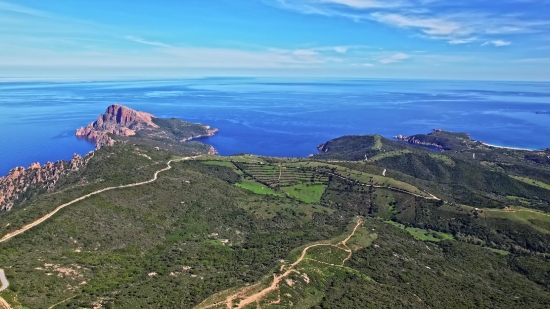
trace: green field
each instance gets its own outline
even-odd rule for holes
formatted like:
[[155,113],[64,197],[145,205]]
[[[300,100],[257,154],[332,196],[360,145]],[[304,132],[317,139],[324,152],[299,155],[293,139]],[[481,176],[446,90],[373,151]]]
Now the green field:
[[439,242],[443,240],[451,240],[455,238],[450,234],[423,229],[418,228],[406,227],[404,225],[394,221],[384,221],[396,227],[397,227],[406,231],[416,239],[422,241]]
[[229,167],[234,169],[235,167],[235,166],[232,162],[228,161],[203,161],[202,163],[207,165],[220,166]]
[[407,183],[399,181],[389,177],[382,176],[382,168],[380,172],[380,175],[376,175],[358,171],[347,168],[341,166],[319,162],[308,162],[306,163],[293,163],[292,166],[301,166],[318,168],[326,170],[326,171],[335,170],[337,174],[356,180],[362,183],[375,185],[378,186],[389,186],[403,190],[423,196],[430,196],[424,192],[416,187]]
[[370,158],[368,158],[368,162],[373,162],[384,159],[385,158],[396,157],[412,152],[409,150],[400,150],[398,151],[391,151],[382,153],[377,155]]
[[319,203],[324,192],[327,187],[326,185],[308,185],[300,184],[295,186],[287,187],[282,187],[281,189],[292,197],[293,197],[303,202],[308,203]]
[[238,167],[246,173],[258,181],[266,184],[280,186],[291,186],[308,183],[309,184],[326,184],[328,181],[328,177],[311,171],[295,168],[292,166],[288,166],[280,164],[255,164],[237,163]]
[[505,256],[510,254],[510,252],[503,250],[491,248],[486,248],[493,252],[498,254],[501,255]]
[[201,155],[201,156],[194,159],[194,160],[199,161],[228,161],[233,162],[254,163],[266,163],[265,159],[262,157],[254,155],[241,155],[229,156],[207,155]]
[[550,190],[550,184],[549,184],[539,181],[526,177],[516,176],[510,175],[510,177],[528,184],[532,185],[548,190]]
[[451,167],[455,167],[456,165],[456,163],[448,156],[440,154],[430,154],[430,158],[431,157],[442,162],[447,165]]
[[254,215],[263,219],[271,219],[279,215],[290,216],[298,218],[302,221],[307,221],[312,219],[314,214],[334,214],[334,210],[323,206],[303,203],[286,197],[279,196],[275,197],[267,195],[263,196],[257,196],[240,199],[238,205],[249,213]]
[[241,183],[234,184],[237,186],[244,189],[251,191],[256,194],[265,195],[277,195],[282,196],[283,194],[277,192],[261,183],[251,180],[244,179]]
[[[550,215],[542,212],[521,207],[514,206],[504,210],[500,209],[479,209],[483,212],[479,215],[482,216],[492,218],[503,218],[512,220],[527,224],[540,231],[546,233],[550,233]],[[460,206],[469,211],[473,211],[473,207],[467,206]]]

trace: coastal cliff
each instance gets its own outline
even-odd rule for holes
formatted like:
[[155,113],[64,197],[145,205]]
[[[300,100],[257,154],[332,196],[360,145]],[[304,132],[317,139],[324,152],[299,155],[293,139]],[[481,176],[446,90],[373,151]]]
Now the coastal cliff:
[[55,163],[49,162],[42,166],[38,163],[33,163],[27,168],[21,167],[17,167],[11,170],[8,175],[0,178],[0,211],[6,211],[11,209],[16,201],[22,197],[28,190],[31,186],[36,185],[47,192],[51,192],[60,178],[64,175],[76,172],[86,165],[86,161],[80,156],[75,154],[69,162],[65,161],[59,161]]
[[445,150],[445,146],[439,143],[435,142],[428,142],[421,139],[420,137],[416,136],[407,136],[399,135],[393,137],[398,140],[407,142],[411,144],[422,146],[433,147],[438,148],[438,149],[443,151]]
[[[105,113],[99,116],[96,121],[76,130],[76,136],[95,143],[97,149],[112,145],[116,142],[147,146],[159,150],[163,150],[179,155],[218,154],[214,147],[198,142],[188,142],[193,139],[212,136],[219,130],[203,124],[186,122],[175,118],[169,119],[157,118],[151,114],[131,109],[121,105],[115,104],[108,107]],[[31,164],[28,168],[20,167],[13,168],[6,176],[0,178],[0,211],[10,210],[19,201],[24,200],[29,193],[31,188],[46,192],[52,192],[61,177],[77,171],[86,165],[87,161],[80,156],[75,154],[70,161],[59,161],[55,163],[49,162],[42,166],[38,163]]]
[[411,136],[398,135],[393,137],[394,139],[407,142],[411,144],[422,146],[434,147],[442,151],[458,151],[468,149],[480,142],[473,141],[468,133],[458,133],[450,132],[439,129],[434,129],[433,133],[425,134],[419,134]]
[[102,147],[111,145],[115,142],[108,134],[123,136],[132,136],[136,135],[136,131],[144,129],[148,127],[155,128],[159,128],[153,121],[154,116],[148,113],[137,111],[118,104],[110,105],[104,114],[99,116],[96,121],[83,128],[77,129],[76,136],[96,143],[96,148],[98,149]]
[[[151,114],[145,112],[137,111],[121,105],[115,104],[108,107],[105,113],[99,116],[97,120],[82,128],[76,129],[76,136],[95,143],[97,149],[107,146],[111,146],[118,140],[125,140],[124,137],[135,137],[134,142],[145,139],[151,141],[158,141],[165,140],[165,145],[171,145],[171,143],[183,143],[197,138],[214,136],[219,130],[203,124],[186,122],[175,118],[169,119],[158,118]],[[208,153],[216,154],[216,150],[209,146]]]

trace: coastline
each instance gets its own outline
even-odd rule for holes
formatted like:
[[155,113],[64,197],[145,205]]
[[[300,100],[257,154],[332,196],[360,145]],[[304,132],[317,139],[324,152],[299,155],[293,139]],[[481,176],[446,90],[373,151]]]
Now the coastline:
[[485,142],[481,142],[484,146],[496,148],[502,149],[506,149],[522,151],[530,151],[534,152],[535,151],[540,151],[537,149],[533,149],[514,147],[502,146],[491,144]]

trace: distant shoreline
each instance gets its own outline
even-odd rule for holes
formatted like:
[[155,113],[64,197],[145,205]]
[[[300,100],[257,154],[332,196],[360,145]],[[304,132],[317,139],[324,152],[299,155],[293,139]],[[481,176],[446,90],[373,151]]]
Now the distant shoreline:
[[531,149],[525,148],[513,147],[501,146],[487,143],[483,142],[481,143],[484,145],[490,147],[498,148],[503,149],[519,150],[524,151],[539,151],[536,149]]

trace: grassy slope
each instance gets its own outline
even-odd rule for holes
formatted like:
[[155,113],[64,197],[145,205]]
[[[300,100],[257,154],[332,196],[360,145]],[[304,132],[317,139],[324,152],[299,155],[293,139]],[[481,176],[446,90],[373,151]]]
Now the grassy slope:
[[[190,307],[218,292],[257,281],[279,266],[279,259],[291,260],[296,257],[296,249],[308,243],[330,239],[342,233],[348,219],[357,213],[396,219],[408,225],[405,231],[371,219],[350,242],[356,252],[343,269],[312,261],[303,264],[310,283],[295,275],[296,285],[283,284],[282,295],[290,294],[293,302],[305,308],[396,307],[467,307],[488,305],[495,297],[501,306],[522,305],[533,309],[549,305],[548,287],[550,279],[544,276],[544,259],[530,255],[509,259],[477,245],[448,240],[450,235],[429,231],[438,228],[455,228],[458,222],[498,229],[504,233],[518,231],[526,237],[536,237],[536,232],[546,228],[548,221],[542,214],[519,209],[515,212],[484,211],[484,217],[473,218],[472,209],[441,205],[388,190],[353,186],[349,182],[333,180],[326,189],[317,184],[308,192],[304,184],[281,188],[299,200],[278,196],[277,191],[261,195],[235,187],[246,183],[255,191],[264,186],[242,176],[231,158],[205,156],[208,161],[179,163],[154,184],[101,194],[62,211],[48,222],[0,246],[0,260],[12,284],[8,293],[17,293],[18,300],[32,308],[42,308],[74,296],[65,303],[68,307],[89,306],[92,301],[104,300],[106,306],[121,308],[173,308]],[[104,152],[86,173],[88,179],[102,180],[52,195],[60,201],[103,184],[134,181],[158,168],[170,155],[152,151],[152,161],[139,154],[147,149],[121,148],[119,156]],[[288,160],[282,163],[288,167],[320,167],[333,168],[349,177],[375,182],[392,179],[322,162],[299,162]],[[13,228],[33,218],[25,212],[40,213],[52,197],[44,196],[26,206],[0,218],[0,227],[14,221]],[[341,259],[342,252],[335,250],[315,250],[308,253],[318,261],[332,263]],[[484,236],[485,230],[466,230],[462,225],[458,239],[469,241],[463,235]],[[115,170],[102,170],[108,167],[117,167],[108,161],[117,158],[135,167],[123,166]],[[266,159],[241,155],[237,160],[268,163]],[[321,192],[322,206],[298,201],[315,201]],[[311,174],[302,179],[297,173],[294,178],[306,184]],[[412,186],[403,182],[393,180],[392,186]],[[439,244],[419,242],[414,239],[433,241]],[[59,277],[60,268],[69,273]],[[449,226],[435,226],[443,222],[450,222]],[[535,227],[529,233],[522,228]],[[356,163],[356,167],[365,167],[364,163]],[[276,294],[266,300],[277,300]],[[515,289],[508,283],[513,278]]]
[[[290,250],[304,243],[319,240],[338,232],[341,224],[337,218],[329,219],[331,210],[314,209],[310,211],[301,204],[288,203],[285,211],[267,218],[257,216],[240,206],[238,200],[251,196],[227,182],[208,175],[193,162],[175,164],[174,169],[161,175],[159,181],[145,186],[104,193],[64,209],[50,220],[34,229],[0,245],[0,263],[7,271],[12,291],[17,292],[19,301],[32,308],[44,308],[73,296],[66,304],[70,307],[89,307],[91,302],[103,299],[119,308],[135,308],[141,306],[151,306],[169,308],[179,304],[184,307],[189,307],[216,291],[259,278]],[[225,167],[203,165],[221,174]],[[60,269],[70,269],[69,274],[58,277]],[[228,240],[228,245],[220,246],[221,240]],[[271,200],[266,207],[280,203]],[[9,215],[26,212],[22,209]]]
[[246,180],[246,179],[241,182],[236,184],[236,186],[240,187],[247,190],[251,191],[256,194],[281,195],[283,194],[278,193],[274,190],[260,183],[253,180]]
[[515,176],[510,176],[513,178],[528,184],[536,186],[542,188],[546,190],[550,190],[550,184],[535,180],[527,177]]
[[319,203],[325,190],[328,187],[325,185],[305,185],[302,184],[289,187],[283,187],[282,190],[287,193],[291,196],[300,200],[306,203]]

